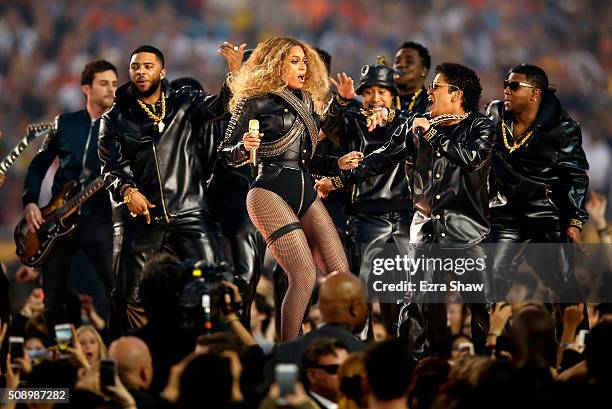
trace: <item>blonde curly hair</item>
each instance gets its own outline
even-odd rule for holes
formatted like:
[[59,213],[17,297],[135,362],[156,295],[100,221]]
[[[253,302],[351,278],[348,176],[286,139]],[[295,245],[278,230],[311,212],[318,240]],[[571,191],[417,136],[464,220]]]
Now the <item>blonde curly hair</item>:
[[330,83],[326,67],[316,51],[305,42],[287,37],[274,37],[258,45],[250,57],[243,65],[237,74],[230,79],[229,86],[233,94],[229,107],[232,112],[240,100],[244,100],[271,92],[278,92],[287,86],[286,75],[289,68],[288,58],[291,47],[300,46],[304,52],[307,63],[307,68],[303,90],[309,92],[313,100],[315,112],[322,116],[330,95]]

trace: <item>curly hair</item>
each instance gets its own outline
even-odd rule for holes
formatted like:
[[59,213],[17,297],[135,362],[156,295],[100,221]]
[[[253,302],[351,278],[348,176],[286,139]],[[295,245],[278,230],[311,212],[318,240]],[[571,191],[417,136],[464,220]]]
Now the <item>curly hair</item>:
[[[435,70],[436,74],[443,74],[449,84],[455,86],[463,92],[462,105],[466,112],[477,112],[479,107],[479,103],[482,91],[482,87],[479,78],[475,72],[466,66],[456,63],[444,62],[436,66]],[[453,90],[449,88],[449,93]]]
[[286,76],[289,66],[287,61],[292,47],[298,46],[303,49],[307,63],[307,68],[303,90],[309,92],[313,100],[316,114],[322,115],[330,94],[330,83],[325,65],[315,50],[305,42],[291,38],[283,37],[274,37],[258,45],[236,75],[229,79],[229,86],[233,94],[230,104],[230,111],[234,110],[239,101],[271,92],[279,91],[287,86]]

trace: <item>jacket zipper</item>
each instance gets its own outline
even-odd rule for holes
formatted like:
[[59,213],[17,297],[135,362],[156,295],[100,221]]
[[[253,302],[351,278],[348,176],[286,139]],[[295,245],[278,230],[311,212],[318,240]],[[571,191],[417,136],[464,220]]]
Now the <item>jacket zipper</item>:
[[153,151],[155,162],[158,181],[161,196],[162,206],[166,223],[170,222],[166,207],[165,200],[165,198],[161,181],[161,177],[155,143],[153,143],[152,148],[153,146]]
[[[90,125],[90,128],[84,150],[82,162],[81,173],[85,168],[85,166],[90,143],[91,139],[92,131],[95,124],[93,120]],[[79,206],[77,213],[79,215],[81,215],[81,212],[82,206]],[[84,183],[81,187],[81,191],[85,188]]]

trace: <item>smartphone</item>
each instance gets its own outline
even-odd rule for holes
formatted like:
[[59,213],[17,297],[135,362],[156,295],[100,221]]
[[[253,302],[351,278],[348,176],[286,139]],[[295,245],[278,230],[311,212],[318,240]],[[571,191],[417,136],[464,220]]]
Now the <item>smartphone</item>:
[[117,373],[117,366],[115,360],[107,358],[100,359],[99,373],[100,385],[101,387],[110,386],[115,386],[115,377]]
[[32,360],[33,365],[36,365],[40,363],[46,359],[49,355],[47,349],[26,349],[26,352],[30,358],[31,362]]
[[468,342],[464,343],[460,343],[458,346],[458,350],[461,355],[473,355],[475,354],[474,350],[474,346],[472,342]]
[[576,344],[577,346],[582,348],[585,347],[586,343],[586,339],[588,335],[590,332],[589,330],[583,329],[584,330],[580,330],[576,337]]
[[276,402],[279,405],[284,405],[288,404],[286,397],[291,394],[295,393],[295,386],[298,376],[298,366],[294,364],[278,364],[275,368],[275,381],[278,385],[280,390],[280,395]]
[[55,337],[60,351],[63,352],[67,351],[68,347],[73,347],[72,333],[72,329],[70,324],[59,324],[54,326],[55,332]]
[[14,361],[18,358],[22,358],[24,354],[24,338],[20,337],[10,336],[9,339],[9,352],[11,356],[11,368],[15,369],[19,369],[20,365]]

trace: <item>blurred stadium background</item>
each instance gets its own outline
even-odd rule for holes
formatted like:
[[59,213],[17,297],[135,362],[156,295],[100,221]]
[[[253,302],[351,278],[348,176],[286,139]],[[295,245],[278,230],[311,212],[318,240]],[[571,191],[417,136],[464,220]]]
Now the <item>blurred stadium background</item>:
[[[357,78],[362,65],[374,62],[377,55],[391,57],[402,42],[412,40],[420,42],[430,49],[433,65],[443,61],[458,61],[475,68],[482,80],[484,89],[482,104],[502,96],[502,81],[508,68],[523,61],[541,65],[558,88],[557,93],[565,107],[582,125],[584,144],[591,167],[591,188],[612,197],[612,115],[612,2],[600,0],[516,0],[509,2],[490,0],[283,0],[129,0],[1,0],[0,5],[0,132],[0,158],[4,158],[22,136],[28,123],[51,120],[58,113],[82,108],[84,100],[79,87],[80,72],[87,60],[103,57],[118,66],[121,84],[126,81],[129,53],[139,45],[147,43],[157,46],[166,54],[169,79],[187,75],[200,79],[208,92],[217,93],[225,74],[223,60],[216,52],[219,44],[226,40],[254,47],[260,41],[274,35],[295,36],[327,50],[333,55],[332,72],[345,71]],[[22,212],[20,196],[26,169],[39,144],[34,143],[8,173],[6,183],[0,190],[0,261],[15,263],[12,231]]]

